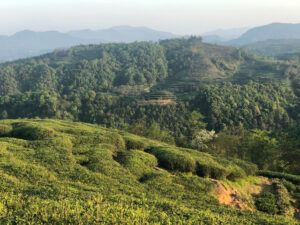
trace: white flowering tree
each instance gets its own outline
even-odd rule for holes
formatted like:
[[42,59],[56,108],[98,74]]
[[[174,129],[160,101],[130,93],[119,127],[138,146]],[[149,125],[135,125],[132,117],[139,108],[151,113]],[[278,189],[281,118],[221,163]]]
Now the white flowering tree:
[[208,144],[212,141],[217,137],[217,135],[214,130],[210,131],[203,129],[200,130],[194,133],[194,135],[191,143],[193,148],[200,150],[206,150],[208,148]]

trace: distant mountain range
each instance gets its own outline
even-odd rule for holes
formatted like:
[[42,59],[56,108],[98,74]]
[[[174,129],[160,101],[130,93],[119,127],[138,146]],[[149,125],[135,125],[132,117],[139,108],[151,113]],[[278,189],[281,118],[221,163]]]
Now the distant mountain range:
[[247,31],[250,29],[248,28],[235,28],[231,29],[220,29],[205,33],[202,35],[203,39],[204,42],[216,44],[222,43],[238,38]]
[[[155,41],[174,38],[179,36],[168,32],[159,31],[144,27],[119,26],[106,29],[98,30],[76,30],[65,33],[54,31],[40,32],[36,32],[28,30],[22,31],[10,36],[0,35],[0,62],[10,61],[18,59],[36,56],[46,53],[51,52],[56,49],[61,49],[72,47],[70,46],[116,42],[128,43],[138,41]],[[235,46],[245,48],[257,53],[273,56],[290,53],[297,53],[300,48],[300,24],[278,23],[273,23],[268,25],[252,28],[221,29],[203,34],[203,42],[224,45]]]
[[239,38],[229,41],[228,44],[239,46],[242,46],[258,42],[269,40],[293,39],[300,39],[300,24],[278,23],[274,23],[267,25],[253,28],[249,30],[239,37]]
[[225,30],[218,30],[204,34],[203,37],[203,41],[208,43],[233,46],[240,47],[262,55],[273,56],[275,57],[286,54],[300,53],[300,24],[280,23],[273,23],[266,25],[257,27],[249,29],[247,28],[241,28]]
[[121,26],[113,27],[108,29],[98,30],[82,30],[72,31],[67,34],[71,36],[83,40],[90,42],[91,41],[104,43],[115,42],[119,42],[128,43],[138,41],[157,41],[177,37],[177,35],[172,34],[172,33],[154,30],[146,27],[141,27]]
[[171,33],[159,31],[144,27],[119,26],[101,30],[83,30],[71,31],[67,33],[63,33],[55,31],[37,32],[27,30],[19,32],[11,36],[0,36],[0,62],[8,61],[35,56],[52,51],[59,48],[66,48],[77,45],[84,44],[94,44],[114,42],[123,42],[127,43],[137,41],[155,41],[177,37],[178,36]]

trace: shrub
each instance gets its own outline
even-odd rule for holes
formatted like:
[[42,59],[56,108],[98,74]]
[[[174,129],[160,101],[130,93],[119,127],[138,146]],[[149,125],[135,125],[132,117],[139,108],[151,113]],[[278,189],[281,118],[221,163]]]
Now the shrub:
[[158,163],[156,158],[152,155],[142,151],[136,150],[132,150],[130,151],[125,151],[118,154],[117,161],[121,164],[126,168],[130,170],[130,172],[140,177],[152,171],[152,170],[157,164]]
[[282,180],[282,184],[286,187],[289,192],[293,192],[296,191],[297,188],[296,185],[295,185],[291,182],[288,181],[284,179]]
[[48,143],[51,147],[51,145],[56,147],[57,148],[65,148],[71,150],[73,146],[73,142],[72,141],[69,137],[63,136],[59,137],[56,137],[50,140],[48,140]]
[[208,164],[206,164],[202,162],[197,161],[197,167],[196,171],[197,175],[201,176],[202,177],[207,177],[219,180],[222,179],[226,179],[226,178],[228,175],[228,170],[227,170],[223,167],[220,165],[215,165],[207,163]]
[[129,137],[125,137],[126,148],[127,150],[136,149],[142,150],[146,148],[147,147],[146,143],[145,143],[142,141],[135,138]]
[[178,150],[165,148],[151,148],[146,151],[154,155],[155,155],[158,160],[160,166],[168,170],[174,171],[187,172],[194,172],[196,167],[196,163],[194,159],[189,155],[186,153],[182,152]]
[[279,180],[275,181],[273,185],[275,186],[276,195],[278,208],[279,209],[279,213],[283,215],[293,216],[294,212],[294,210],[291,203],[292,200],[291,199],[287,189],[286,188]]
[[126,149],[125,144],[125,142],[122,136],[116,132],[99,132],[95,131],[97,132],[92,132],[82,133],[81,135],[77,136],[75,141],[73,141],[77,144],[84,144],[82,143],[89,144],[96,144],[94,145],[101,144],[109,144],[113,146],[114,146],[114,152],[116,153],[122,151]]
[[16,138],[19,138],[27,140],[41,140],[50,138],[54,137],[54,130],[50,128],[40,127],[42,126],[31,125],[27,124],[29,125],[19,125],[13,128],[11,135]]
[[284,173],[269,171],[258,171],[258,173],[256,174],[270,178],[275,178],[284,179],[291,182],[295,184],[300,184],[300,177],[299,175],[295,175]]
[[243,178],[247,176],[246,171],[241,168],[237,166],[233,165],[229,167],[229,171],[230,171],[228,176],[226,178],[230,180],[235,180],[241,178]]
[[295,193],[293,194],[293,198],[296,200],[295,207],[298,208],[300,207],[300,192]]
[[122,151],[126,149],[125,141],[122,136],[117,133],[109,133],[108,136],[110,143],[111,144],[115,145],[117,151]]
[[158,176],[161,176],[161,174],[156,173],[152,172],[150,173],[144,174],[139,180],[141,183],[150,182],[157,179]]
[[89,169],[95,172],[101,172],[103,168],[103,164],[101,163],[110,162],[113,158],[113,154],[110,149],[103,149],[91,148],[90,152],[86,153],[87,158],[82,158],[82,160],[80,163],[80,164],[85,166]]
[[7,144],[0,142],[0,155],[7,150]]
[[260,211],[265,212],[269,214],[275,214],[279,211],[278,210],[276,203],[276,199],[275,195],[270,192],[265,192],[267,193],[264,193],[260,196],[256,198],[255,203],[256,208]]
[[231,160],[241,168],[243,169],[246,174],[246,175],[251,176],[249,175],[254,175],[256,174],[258,169],[256,165],[252,163],[248,162],[238,159],[233,159]]
[[217,166],[213,166],[212,168],[211,166],[211,178],[219,180],[226,179],[226,178],[228,174],[228,172],[225,168]]
[[211,168],[210,166],[205,164],[201,164],[198,162],[197,161],[196,172],[198,176],[203,177],[209,178],[211,175]]
[[1,136],[5,136],[9,135],[9,134],[12,130],[13,129],[11,125],[4,124],[0,124],[0,138]]

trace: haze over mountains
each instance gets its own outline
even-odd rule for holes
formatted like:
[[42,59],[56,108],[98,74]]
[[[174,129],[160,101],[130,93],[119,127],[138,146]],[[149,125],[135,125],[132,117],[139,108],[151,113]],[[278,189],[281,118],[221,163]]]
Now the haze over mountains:
[[205,33],[202,35],[203,37],[204,42],[219,44],[217,43],[223,43],[238,38],[250,29],[251,28],[246,27],[245,28],[241,28],[225,29],[220,29]]
[[261,41],[271,40],[290,39],[300,39],[300,24],[294,24],[276,23],[275,23],[267,25],[253,28],[249,30],[240,37],[236,39],[229,42],[229,44],[238,45],[236,46],[241,46]]
[[[159,31],[145,27],[118,26],[106,29],[98,30],[76,30],[64,33],[56,31],[38,32],[27,30],[22,31],[10,36],[0,35],[0,62],[10,61],[39,55],[50,52],[56,49],[67,48],[78,45],[96,44],[103,43],[128,43],[138,41],[155,41],[174,38],[180,36],[167,32]],[[252,28],[221,29],[203,34],[203,41],[209,43],[233,46],[246,48],[256,53],[273,56],[297,52],[300,47],[300,24],[278,23],[271,24]]]
[[209,43],[224,45],[234,46],[244,48],[256,53],[264,55],[273,56],[277,56],[287,54],[291,54],[299,52],[300,46],[300,24],[278,23],[273,23],[267,25],[256,27],[250,29],[244,28],[239,29],[219,30],[213,32],[207,33],[203,35],[203,41]]
[[114,42],[125,42],[125,43],[137,41],[155,41],[177,37],[174,34],[166,32],[158,31],[144,27],[140,27],[120,26],[118,27],[114,27],[102,30],[83,30],[71,31],[67,33],[63,33],[55,31],[37,32],[26,30],[17,33],[11,36],[0,36],[0,62],[9,61],[17,59],[35,56],[52,51],[58,48],[66,48],[77,45],[84,44],[94,44]]

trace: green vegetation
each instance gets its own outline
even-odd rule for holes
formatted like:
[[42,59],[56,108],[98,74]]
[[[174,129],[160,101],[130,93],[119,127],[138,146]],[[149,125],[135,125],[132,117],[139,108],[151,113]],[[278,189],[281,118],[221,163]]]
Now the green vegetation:
[[269,192],[266,192],[257,198],[255,203],[258,210],[271,214],[276,214],[278,211],[276,203],[276,199],[275,195]]
[[219,204],[213,194],[214,184],[213,180],[203,177],[199,170],[198,165],[210,167],[211,177],[226,180],[226,176],[216,176],[217,172],[226,173],[228,178],[232,178],[227,173],[242,173],[245,179],[247,172],[244,168],[251,166],[247,163],[230,161],[194,150],[178,148],[174,146],[114,130],[88,124],[54,120],[36,120],[7,120],[1,121],[1,126],[9,129],[0,139],[0,171],[1,175],[0,196],[0,224],[7,224],[152,224],[296,224],[297,222],[290,217],[278,215],[273,216],[259,212],[243,211]]
[[[109,44],[101,45],[81,46],[30,59],[0,65],[0,118],[57,118],[101,124],[108,127],[116,128],[183,147],[194,148],[202,151],[211,150],[216,151],[217,142],[231,144],[230,151],[256,147],[248,144],[240,148],[245,136],[230,131],[241,128],[246,129],[269,130],[271,133],[261,135],[269,138],[273,145],[266,146],[263,157],[245,156],[228,152],[222,156],[236,157],[257,163],[263,169],[269,169],[299,174],[299,164],[293,161],[299,154],[299,144],[292,135],[293,131],[284,130],[299,124],[299,64],[292,60],[281,61],[259,57],[234,48],[205,44],[198,38],[193,37],[189,39],[166,40],[158,43]],[[274,158],[268,157],[268,162],[258,161],[273,154],[268,154],[268,150],[276,152],[276,165],[269,165]],[[280,147],[282,136],[290,145]],[[215,135],[212,130],[220,133]]]
[[3,136],[8,135],[12,130],[12,126],[11,125],[1,124],[0,125],[0,137]]
[[[293,205],[296,207],[295,203],[292,197],[290,196],[293,196],[293,191],[287,189],[285,185],[287,184],[285,180],[274,179],[270,189],[268,191],[264,192],[255,199],[255,204],[257,209],[261,211],[265,212],[269,214],[278,214],[293,217],[295,213],[295,209]],[[291,187],[292,183],[289,183],[288,186]]]
[[[288,109],[292,108],[295,103],[296,99],[292,91],[282,83],[274,84],[262,84],[251,82],[250,83],[242,86],[240,85],[228,83],[221,85],[210,85],[207,87],[200,90],[199,94],[195,99],[195,106],[203,115],[207,115],[206,120],[211,129],[221,130],[227,127],[238,126],[241,124],[246,128],[273,129],[289,126],[292,122],[290,117],[288,114]],[[207,108],[201,108],[204,104]]]
[[[0,65],[0,118],[53,118],[101,124],[107,127],[118,128],[142,136],[183,147],[196,149],[229,158],[237,158],[256,163],[260,169],[299,174],[300,138],[299,126],[300,92],[300,70],[297,60],[286,59],[278,60],[260,57],[232,47],[224,47],[202,43],[201,38],[192,37],[188,39],[179,39],[167,40],[156,43],[111,44],[80,46],[66,50],[58,51],[42,56]],[[33,127],[27,135],[33,140],[39,135],[51,135],[51,131]],[[137,149],[144,144],[126,140],[127,145]],[[1,126],[0,136],[11,128]],[[19,136],[16,128],[11,135]]]
[[250,44],[248,44],[242,47],[259,54],[271,56],[278,56],[286,54],[299,53],[300,51],[300,39],[280,39],[278,40],[271,40],[261,41]]
[[156,157],[143,151],[139,150],[132,150],[128,151],[122,152],[117,156],[116,160],[133,174],[141,178],[150,173],[154,172],[156,170],[154,170],[158,163]]
[[276,172],[272,171],[259,171],[258,174],[264,176],[271,178],[275,178],[284,179],[291,182],[296,184],[300,184],[300,176],[298,175],[294,175],[283,173]]
[[10,133],[6,133],[10,136],[17,138],[28,140],[36,140],[45,139],[49,138],[54,137],[54,131],[51,129],[46,128],[38,126],[29,125],[25,124],[13,124],[14,127]]
[[170,149],[152,148],[146,151],[154,155],[155,155],[159,162],[159,165],[163,168],[167,169],[171,171],[188,172],[195,172],[196,168],[196,163],[192,156],[183,152],[179,150]]
[[275,189],[277,196],[277,203],[279,211],[279,214],[291,216],[295,215],[294,214],[294,209],[292,205],[292,200],[289,193],[287,189],[282,183],[277,181],[278,182],[274,182]]
[[209,128],[218,131],[227,126],[231,127],[241,124],[246,128],[275,129],[289,126],[297,120],[297,82],[300,70],[297,64],[291,61],[277,61],[256,56],[235,48],[212,45],[202,43],[200,38],[181,39],[167,40],[158,43],[151,43],[113,44],[81,46],[48,54],[43,56],[0,65],[0,118],[32,118],[36,117],[66,119],[102,124],[110,127],[125,128],[134,123],[144,121],[148,128],[153,122],[158,123],[163,131],[170,131],[176,142],[188,146],[186,142],[190,141],[191,133],[189,119],[192,112],[197,111],[202,113]]
[[[294,224],[292,213],[299,203],[300,145],[300,75],[299,58],[295,56],[282,56],[279,60],[260,56],[239,49],[202,43],[201,38],[193,37],[161,41],[157,43],[106,44],[74,47],[68,50],[59,50],[47,55],[0,65],[0,119],[5,119],[0,124],[0,171],[2,179],[0,187],[0,224],[22,224],[26,220],[30,224],[86,224],[86,220],[93,224],[248,224]],[[257,209],[276,215],[272,217],[266,213],[241,211],[222,205],[212,196],[215,189],[225,187],[223,183],[230,183],[231,187],[252,181],[248,177],[256,174],[258,169],[258,174],[271,178],[272,188],[269,194],[258,195],[256,202]],[[246,190],[241,190],[253,210],[255,206],[253,197]],[[238,205],[232,196],[239,196],[234,192],[228,198]],[[95,125],[76,123],[70,121],[87,122]],[[275,184],[274,178],[280,178],[280,184]]]

